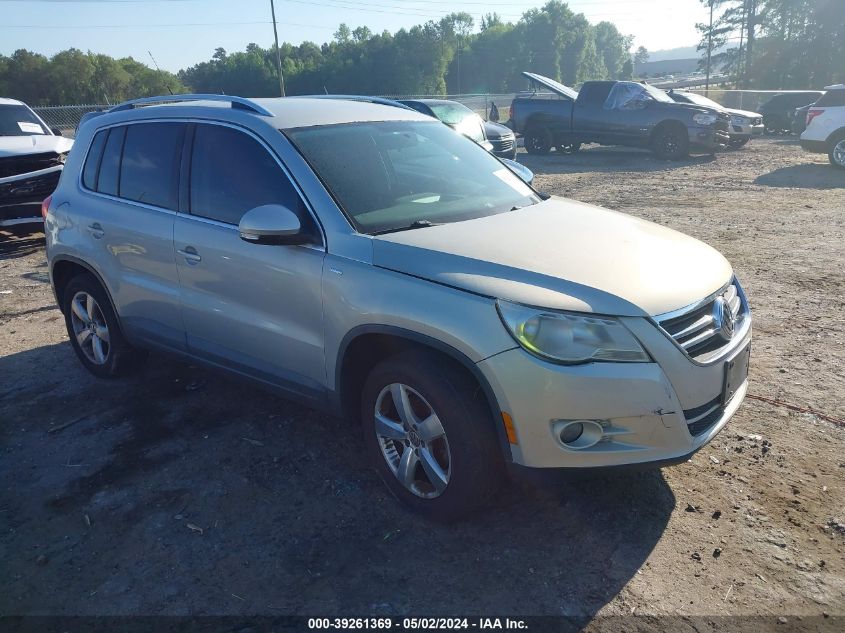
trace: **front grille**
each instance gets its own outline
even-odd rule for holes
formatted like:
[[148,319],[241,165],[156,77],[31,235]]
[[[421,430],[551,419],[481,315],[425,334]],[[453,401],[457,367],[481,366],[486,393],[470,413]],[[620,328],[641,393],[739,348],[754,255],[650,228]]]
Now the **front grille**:
[[490,141],[496,151],[507,151],[513,149],[515,141],[511,136],[510,138],[497,139],[493,139]]
[[701,363],[706,363],[722,356],[743,338],[739,333],[744,330],[750,316],[747,303],[738,282],[734,280],[731,284],[711,298],[689,308],[657,317],[658,324],[684,351],[688,356]]
[[32,177],[19,179],[8,183],[0,184],[0,203],[4,204],[33,199],[43,199],[50,195],[55,189],[57,185],[61,174],[61,169],[53,172]]
[[0,158],[0,178],[4,178],[41,170],[61,164],[60,154],[53,152],[48,152],[28,155],[4,157]]
[[721,405],[721,395],[713,400],[700,406],[683,412],[688,425],[688,430],[692,436],[698,436],[704,433],[712,427],[720,418],[725,408]]

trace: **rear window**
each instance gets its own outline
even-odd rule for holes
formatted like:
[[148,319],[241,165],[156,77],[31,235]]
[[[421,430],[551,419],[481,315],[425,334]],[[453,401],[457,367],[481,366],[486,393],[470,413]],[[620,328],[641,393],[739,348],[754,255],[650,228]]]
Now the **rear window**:
[[845,89],[839,89],[835,90],[830,90],[815,103],[816,106],[825,107],[830,107],[845,106]]

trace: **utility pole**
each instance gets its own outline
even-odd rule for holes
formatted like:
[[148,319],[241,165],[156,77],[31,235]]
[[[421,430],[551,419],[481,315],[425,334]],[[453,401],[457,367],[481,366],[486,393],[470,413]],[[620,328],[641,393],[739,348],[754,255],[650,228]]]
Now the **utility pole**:
[[713,20],[714,0],[709,0],[710,9],[710,13],[708,37],[707,61],[706,70],[706,79],[705,94],[706,96],[709,92],[711,69],[712,44],[713,28]]
[[279,85],[280,96],[284,98],[285,94],[284,83],[281,64],[281,59],[278,36],[274,4],[274,0],[270,0],[274,34],[276,53],[276,61]]

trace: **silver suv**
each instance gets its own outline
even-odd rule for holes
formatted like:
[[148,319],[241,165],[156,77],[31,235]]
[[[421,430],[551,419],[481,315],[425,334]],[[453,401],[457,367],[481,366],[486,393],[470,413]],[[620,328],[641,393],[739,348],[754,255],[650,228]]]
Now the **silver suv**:
[[45,203],[47,252],[53,287],[79,360],[95,375],[109,379],[136,367],[147,349],[160,349],[255,379],[291,397],[362,423],[365,448],[391,492],[414,509],[432,518],[449,519],[478,506],[498,488],[508,470],[581,469],[682,462],[714,437],[737,410],[746,392],[751,326],[748,304],[727,260],[706,244],[663,227],[597,207],[537,193],[481,147],[442,124],[414,111],[366,101],[311,98],[259,99],[185,95],[124,103],[82,125],[55,194]]

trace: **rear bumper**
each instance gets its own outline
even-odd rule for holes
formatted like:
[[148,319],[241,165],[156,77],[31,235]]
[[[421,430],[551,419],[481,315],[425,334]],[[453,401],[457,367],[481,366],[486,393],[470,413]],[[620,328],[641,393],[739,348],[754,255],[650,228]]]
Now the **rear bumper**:
[[800,139],[800,144],[803,149],[810,152],[817,153],[828,153],[829,149],[827,144],[825,141],[802,139],[804,138]]

